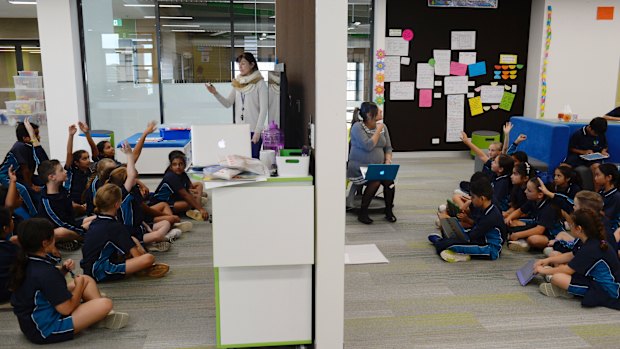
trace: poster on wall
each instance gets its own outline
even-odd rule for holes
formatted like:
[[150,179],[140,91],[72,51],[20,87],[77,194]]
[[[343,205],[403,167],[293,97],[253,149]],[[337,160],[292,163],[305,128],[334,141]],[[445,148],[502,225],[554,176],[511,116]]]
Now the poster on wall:
[[476,8],[498,8],[498,0],[428,0],[428,7],[453,7]]

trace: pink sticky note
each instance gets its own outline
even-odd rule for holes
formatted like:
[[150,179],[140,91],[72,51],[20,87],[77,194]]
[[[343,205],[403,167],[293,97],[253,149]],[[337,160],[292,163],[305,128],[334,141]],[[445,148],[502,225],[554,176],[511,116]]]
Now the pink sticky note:
[[462,76],[466,75],[467,67],[467,65],[465,64],[460,63],[456,62],[451,62],[450,65],[450,75],[461,76]]
[[419,90],[419,107],[423,107],[425,108],[432,107],[432,90],[430,89],[423,89]]

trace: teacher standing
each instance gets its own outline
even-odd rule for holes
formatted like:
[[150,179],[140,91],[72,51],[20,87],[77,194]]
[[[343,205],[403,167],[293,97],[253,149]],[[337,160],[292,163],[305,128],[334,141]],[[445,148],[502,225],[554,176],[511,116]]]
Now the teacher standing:
[[262,144],[261,132],[263,131],[268,109],[268,89],[267,85],[258,69],[257,62],[253,54],[249,52],[245,52],[236,58],[236,61],[239,65],[240,74],[232,82],[233,89],[227,98],[218,93],[215,87],[210,84],[206,84],[207,89],[224,107],[228,108],[235,104],[235,114],[237,117],[236,123],[240,123],[249,124],[251,129],[252,155],[253,158],[258,158]]

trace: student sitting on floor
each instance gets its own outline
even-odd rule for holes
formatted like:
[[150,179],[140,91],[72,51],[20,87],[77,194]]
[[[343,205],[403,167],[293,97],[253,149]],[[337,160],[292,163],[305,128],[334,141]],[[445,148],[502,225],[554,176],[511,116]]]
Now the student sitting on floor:
[[77,216],[81,216],[85,214],[87,208],[82,199],[82,195],[87,185],[88,180],[92,173],[90,166],[90,157],[87,151],[83,150],[78,150],[73,153],[73,140],[74,136],[77,132],[77,127],[72,124],[69,128],[66,155],[65,169],[67,172],[67,179],[64,183],[64,188],[68,191],[73,204],[73,208]]
[[146,243],[149,250],[162,252],[167,251],[170,247],[170,241],[178,238],[182,233],[180,229],[170,229],[171,224],[165,220],[154,223],[153,227],[148,226],[144,221],[145,216],[141,206],[142,204],[142,196],[136,184],[138,174],[135,168],[133,153],[129,145],[126,142],[122,147],[122,151],[127,155],[127,166],[117,168],[111,172],[108,182],[116,185],[121,188],[123,197],[118,216],[119,220],[128,227],[132,234],[138,241]]
[[620,225],[620,193],[617,188],[620,180],[620,174],[616,165],[609,163],[602,164],[594,171],[594,181],[597,186],[601,188],[599,194],[603,197],[604,205],[604,211],[605,215],[610,221],[613,230],[617,229]]
[[555,169],[554,173],[554,177],[553,184],[555,193],[563,194],[573,199],[578,192],[581,191],[581,180],[578,173],[574,169],[569,166],[565,165],[560,165]]
[[117,167],[116,163],[111,159],[105,158],[98,161],[95,168],[96,170],[94,174],[92,174],[82,195],[82,199],[86,206],[86,215],[92,215],[94,212],[94,199],[97,191],[109,178],[110,173]]
[[498,205],[498,208],[502,211],[508,210],[510,206],[510,195],[512,188],[511,175],[513,170],[514,162],[510,156],[503,154],[499,154],[493,161],[492,166],[492,170],[495,176],[491,182],[493,189],[493,197],[494,203]]
[[435,234],[429,235],[429,239],[442,259],[448,262],[453,262],[468,261],[472,256],[486,259],[495,260],[499,258],[506,233],[506,229],[501,212],[492,202],[493,190],[489,181],[484,179],[480,179],[471,183],[470,187],[471,191],[471,202],[481,213],[477,218],[473,227],[468,231],[464,231],[464,235],[468,237],[467,241],[456,239],[443,238],[439,235]]
[[169,271],[169,266],[165,264],[154,264],[155,258],[152,254],[146,253],[136,238],[132,237],[126,226],[116,220],[116,216],[121,204],[122,191],[117,185],[107,184],[98,189],[95,199],[97,217],[90,225],[82,250],[83,258],[80,264],[85,274],[91,276],[98,282],[121,279],[129,275],[144,271],[145,275],[153,277],[162,277]]
[[589,167],[595,164],[599,164],[603,160],[589,161],[583,159],[579,156],[599,152],[607,156],[608,145],[605,133],[607,129],[607,120],[601,117],[596,117],[590,121],[589,125],[583,127],[575,131],[570,137],[569,144],[568,154],[564,162],[573,167],[584,166]]
[[[544,294],[551,297],[570,297],[574,295],[583,297],[589,289],[595,285],[605,291],[606,295],[613,299],[620,299],[620,262],[616,253],[609,245],[606,240],[604,227],[599,214],[589,209],[578,209],[572,215],[572,221],[571,232],[583,241],[583,245],[575,255],[571,252],[538,261],[535,267],[535,272],[541,275],[551,275],[550,282],[541,284],[540,291]],[[545,268],[551,265],[558,265],[551,268]]]
[[207,198],[202,198],[203,188],[203,184],[198,182],[192,182],[185,171],[186,165],[186,157],[184,153],[180,151],[171,151],[168,156],[170,165],[166,170],[163,178],[152,197],[152,204],[166,203],[172,208],[174,213],[185,212],[188,217],[198,220],[204,220],[208,218],[208,214],[203,206]]
[[[503,142],[502,153],[511,156],[517,152],[518,145],[524,141],[527,140],[527,136],[524,134],[520,134],[513,143],[508,146],[509,139],[510,137],[510,133],[514,125],[510,122],[507,122],[503,127],[504,138]],[[527,157],[526,159],[521,161],[527,161]],[[514,162],[517,162],[516,158]],[[520,152],[523,153],[525,152]]]
[[[487,154],[474,144],[472,142],[465,132],[461,132],[461,139],[465,145],[467,145],[484,163],[482,170],[482,172],[488,176],[492,180],[495,176],[495,175],[491,168],[493,160],[501,153],[502,143],[498,142],[494,142],[489,145]],[[461,182],[460,189],[462,191],[466,194],[468,194],[468,182]]]
[[[47,180],[46,184],[42,191],[41,205],[39,211],[39,217],[48,219],[55,227],[55,236],[58,241],[58,246],[62,249],[71,251],[78,249],[86,231],[80,224],[76,223],[71,200],[68,193],[62,185],[68,175],[58,160],[45,160],[39,167],[39,172],[41,177]],[[94,218],[88,217],[83,220],[87,222]]]
[[16,211],[25,219],[36,216],[38,203],[40,197],[41,185],[43,184],[35,174],[37,168],[41,162],[48,159],[47,154],[40,144],[39,128],[37,124],[31,123],[26,119],[24,123],[19,123],[16,128],[16,134],[17,140],[7,154],[3,162],[0,166],[0,184],[5,185],[9,185],[9,169],[15,170],[17,177],[17,189],[23,201],[25,210]]
[[60,269],[55,266],[56,262],[47,255],[52,252],[55,243],[53,225],[45,219],[34,218],[24,222],[18,229],[18,239],[23,251],[18,254],[18,259],[11,272],[10,288],[13,292],[11,302],[21,330],[29,341],[39,344],[55,343],[73,339],[74,335],[99,322],[105,327],[118,330],[126,325],[129,317],[126,313],[112,312],[112,300],[101,296],[96,283],[90,276],[78,275],[69,284],[65,279],[65,274],[72,273],[74,262],[70,259],[65,261]]
[[512,188],[510,196],[510,205],[509,209],[503,212],[503,216],[507,217],[514,211],[521,208],[527,201],[525,193],[528,181],[535,176],[535,172],[532,166],[526,161],[514,166],[511,177],[510,177],[512,184]]
[[[533,178],[528,181],[525,193],[528,200],[529,201],[520,208],[512,212],[505,220],[511,234],[509,235],[508,248],[515,251],[528,251],[531,247],[543,250],[547,245],[549,240],[553,239],[562,228],[560,221],[560,210],[556,206],[552,205],[551,199],[546,198],[544,194],[539,187],[538,178]],[[529,215],[530,219],[517,219],[524,214]]]
[[0,207],[0,304],[8,302],[10,299],[11,293],[8,289],[9,273],[9,269],[16,259],[19,247],[13,243],[9,241],[9,238],[12,234],[14,228],[10,210],[5,207]]

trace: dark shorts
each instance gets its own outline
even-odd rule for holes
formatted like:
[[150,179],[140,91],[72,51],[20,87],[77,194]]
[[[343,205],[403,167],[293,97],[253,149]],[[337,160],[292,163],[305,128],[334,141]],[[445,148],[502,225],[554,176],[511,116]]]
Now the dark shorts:
[[74,331],[72,318],[70,315],[57,320],[54,326],[54,332],[46,337],[45,338],[32,322],[22,323],[20,320],[20,328],[28,340],[36,344],[48,344],[62,342],[74,339]]

